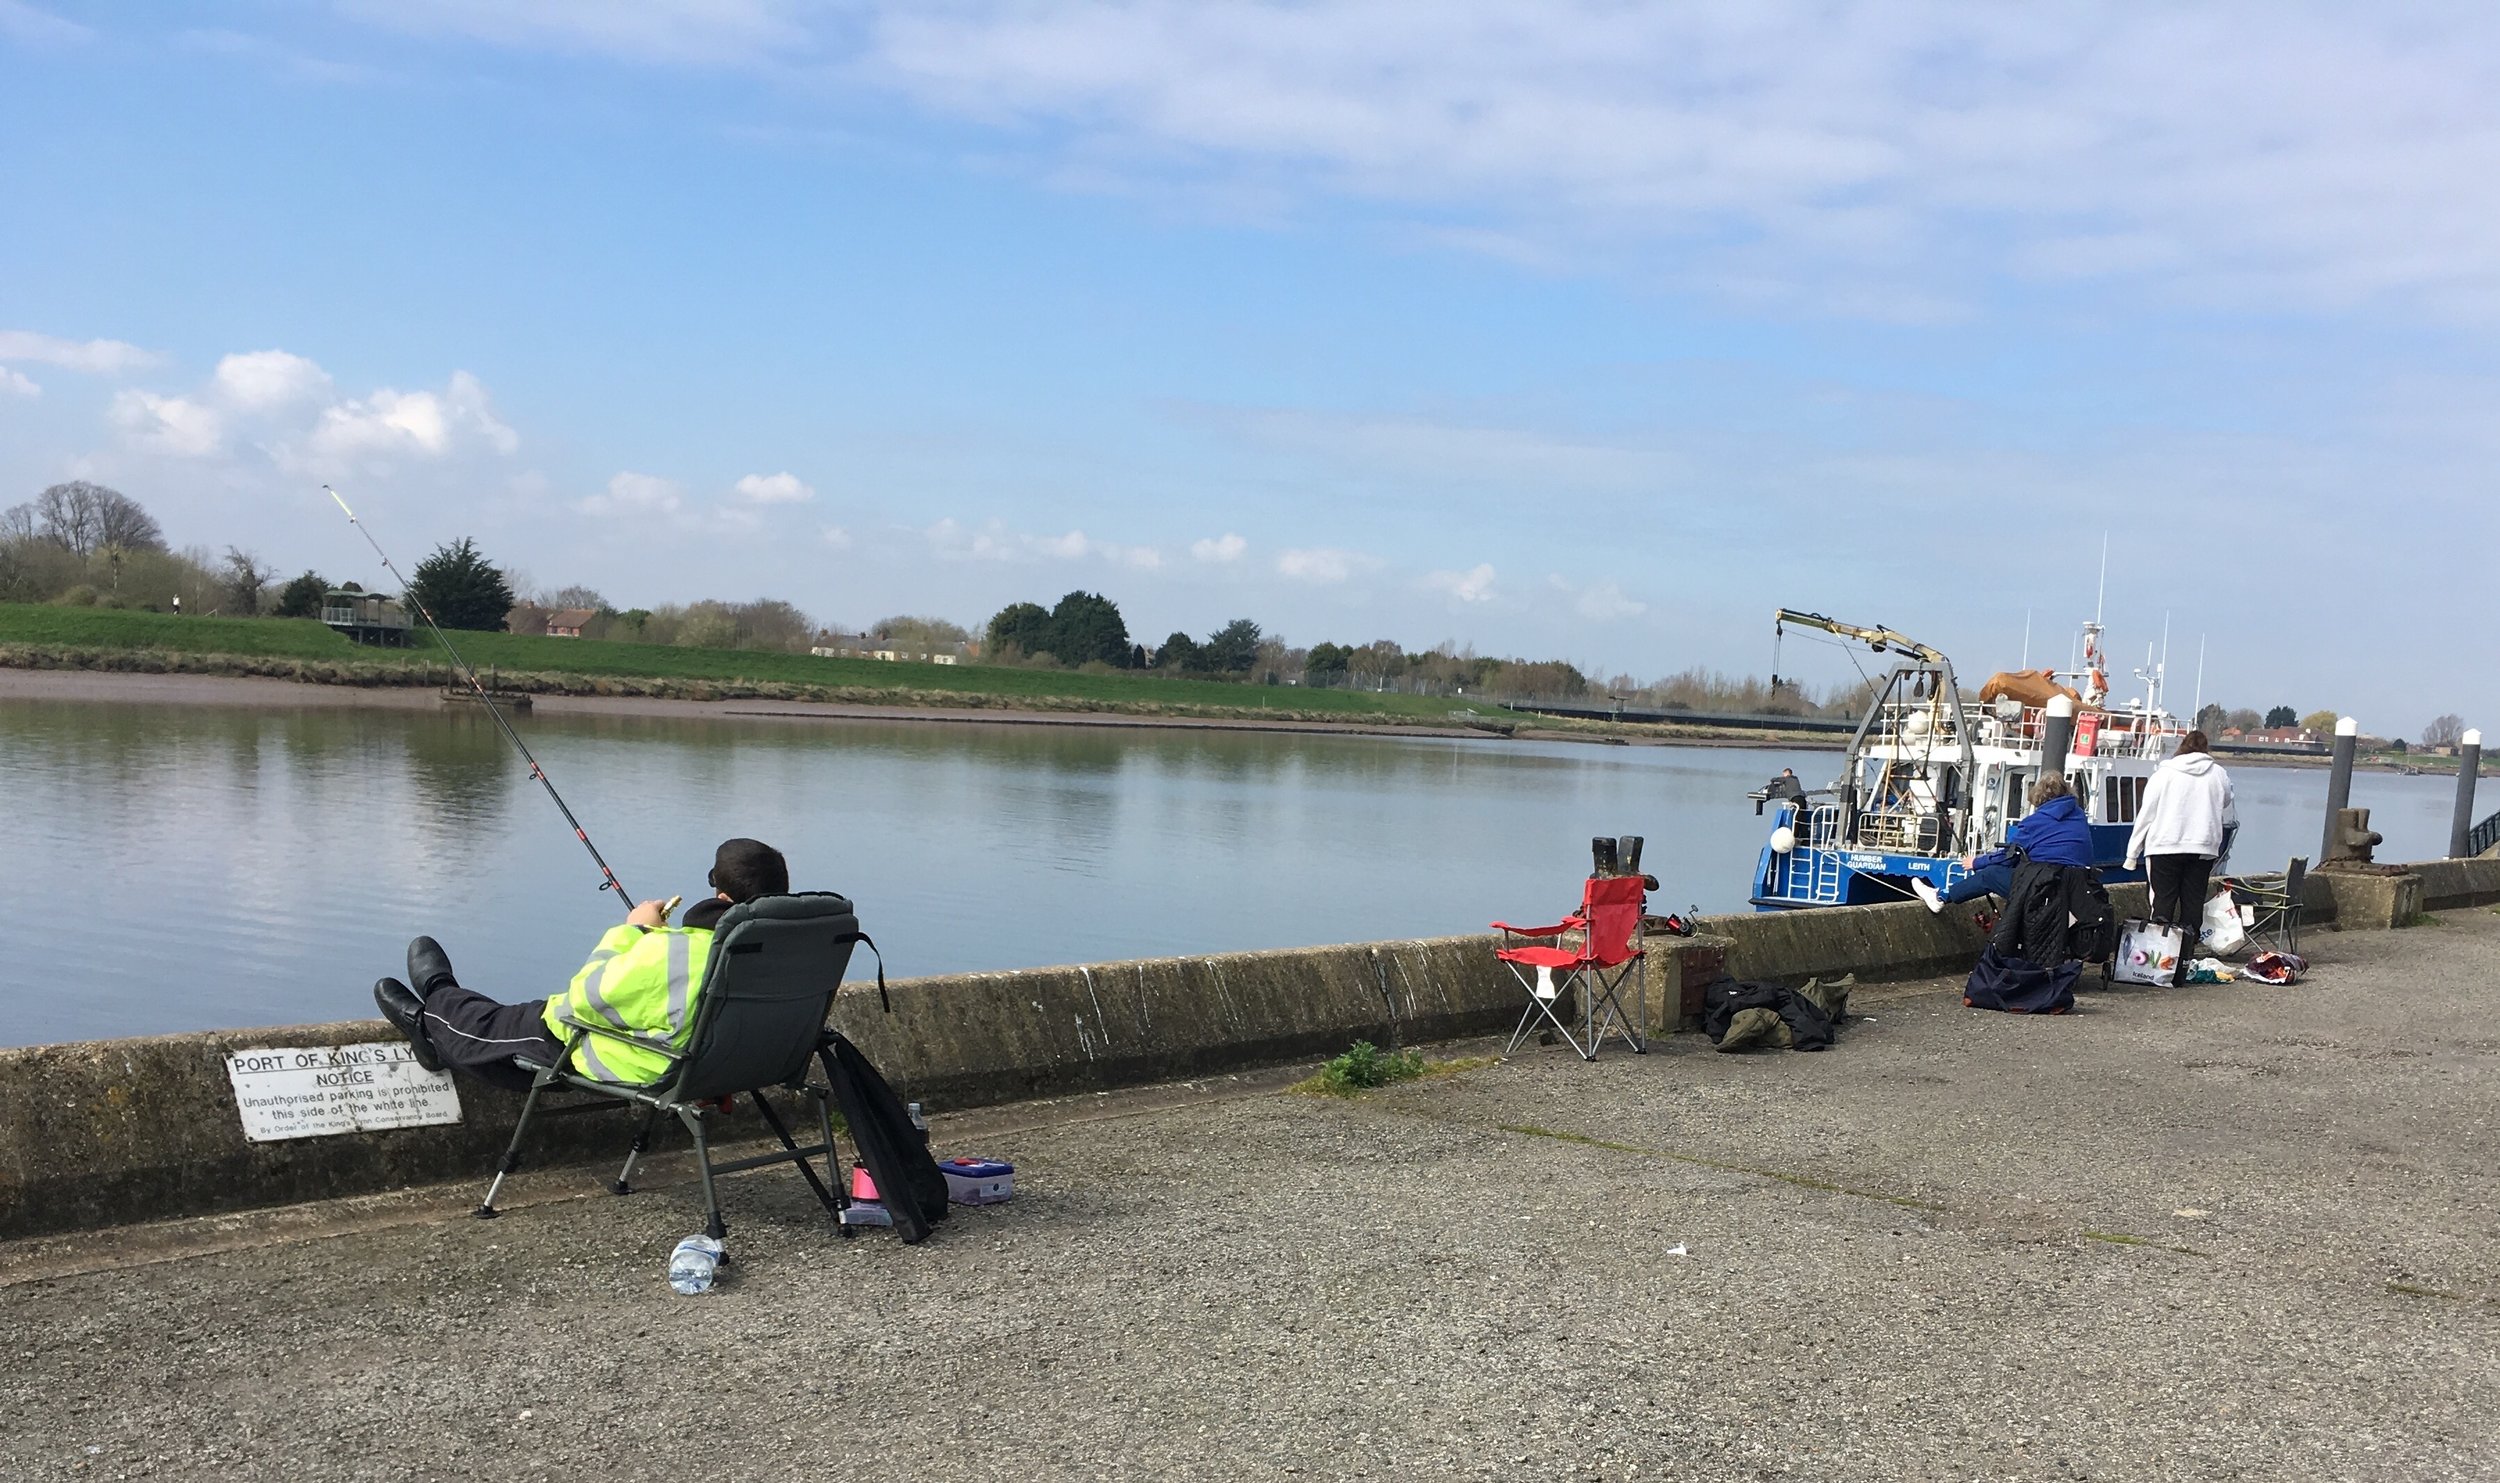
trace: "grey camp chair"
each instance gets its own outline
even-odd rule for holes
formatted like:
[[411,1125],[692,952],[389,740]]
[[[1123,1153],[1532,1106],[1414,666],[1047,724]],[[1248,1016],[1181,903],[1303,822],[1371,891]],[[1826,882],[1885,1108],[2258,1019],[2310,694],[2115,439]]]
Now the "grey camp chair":
[[[781,1162],[794,1163],[837,1223],[843,1205],[827,1089],[805,1079],[855,944],[862,942],[851,901],[836,893],[818,892],[763,897],[730,907],[717,922],[688,1043],[681,1052],[665,1040],[567,1018],[564,1051],[550,1067],[516,1056],[516,1063],[535,1074],[511,1142],[476,1215],[492,1219],[501,1184],[519,1165],[519,1148],[543,1092],[557,1085],[647,1108],[612,1191],[628,1195],[632,1171],[660,1117],[672,1114],[687,1126],[700,1168],[710,1236],[726,1235],[713,1176]],[[657,1082],[637,1085],[601,1081],[571,1069],[574,1051],[588,1035],[624,1040],[667,1057],[672,1066]],[[717,1164],[711,1155],[708,1120],[718,1115],[720,1101],[747,1094],[783,1145],[783,1150]],[[801,1148],[764,1095],[765,1088],[782,1088],[815,1101],[822,1142]],[[833,1188],[818,1176],[809,1159],[824,1155]]]
[[2294,856],[2282,877],[2263,876],[2231,879],[2234,903],[2250,910],[2249,937],[2270,939],[2276,951],[2295,953],[2304,900],[2307,859]]

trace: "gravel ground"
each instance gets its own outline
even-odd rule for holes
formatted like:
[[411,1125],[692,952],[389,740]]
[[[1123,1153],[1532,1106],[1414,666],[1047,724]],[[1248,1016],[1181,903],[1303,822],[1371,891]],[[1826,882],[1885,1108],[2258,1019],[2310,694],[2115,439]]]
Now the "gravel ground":
[[1341,1103],[1238,1083],[1221,1094],[1163,1093],[939,1120],[940,1146],[1015,1159],[1016,1202],[959,1213],[928,1245],[833,1240],[786,1170],[738,1177],[726,1188],[736,1264],[714,1295],[681,1299],[662,1280],[666,1249],[696,1223],[689,1188],[657,1186],[630,1200],[547,1198],[489,1224],[455,1218],[447,1198],[323,1227],[303,1214],[71,1243],[97,1270],[61,1276],[63,1243],[0,1253],[0,1477],[226,1478],[1435,1477],[1962,1479],[2483,1478],[2500,1471],[2500,1248],[2492,1155],[2500,1036],[2489,1010],[2500,914],[2473,910],[2409,932],[2316,936],[2309,984],[2093,994],[2075,1018],[2026,1020],[1966,1011],[1941,983],[1869,994],[1834,1052],[1720,1057],[1694,1036],[1586,1066],[1553,1049]]

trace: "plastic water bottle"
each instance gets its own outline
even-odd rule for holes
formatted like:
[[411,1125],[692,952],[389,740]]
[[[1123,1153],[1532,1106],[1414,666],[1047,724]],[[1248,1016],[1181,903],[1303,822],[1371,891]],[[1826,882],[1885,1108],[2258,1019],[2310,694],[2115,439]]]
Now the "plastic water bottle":
[[922,1103],[914,1101],[907,1103],[907,1113],[910,1121],[915,1128],[925,1134],[928,1130],[928,1124],[923,1112]]
[[710,1290],[714,1285],[724,1249],[721,1241],[706,1235],[695,1235],[682,1239],[672,1251],[669,1266],[669,1283],[680,1294],[698,1294]]

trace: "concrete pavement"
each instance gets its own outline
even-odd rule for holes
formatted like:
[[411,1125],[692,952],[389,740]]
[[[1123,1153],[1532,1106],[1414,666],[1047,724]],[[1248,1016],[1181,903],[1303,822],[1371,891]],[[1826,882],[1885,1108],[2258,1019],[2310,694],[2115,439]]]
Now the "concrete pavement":
[[940,1149],[1012,1157],[1021,1175],[1015,1204],[959,1212],[928,1245],[833,1240],[795,1177],[770,1169],[727,1184],[734,1270],[714,1295],[681,1299],[662,1280],[667,1248],[700,1221],[682,1184],[609,1200],[586,1171],[541,1172],[504,1220],[467,1221],[469,1187],[0,1246],[0,1476],[122,1478],[1476,1477],[1941,1479],[2481,1478],[2500,1470],[2500,1171],[2495,1171],[2500,914],[2477,907],[2404,932],[2315,934],[2309,983],[2093,994],[2074,1018],[2025,1020],[1963,1010],[1946,982],[1869,992],[1833,1052],[1722,1057],[1691,1035],[1586,1065],[1554,1049],[1341,1102],[1282,1092],[1283,1074],[1005,1108],[938,1122]]

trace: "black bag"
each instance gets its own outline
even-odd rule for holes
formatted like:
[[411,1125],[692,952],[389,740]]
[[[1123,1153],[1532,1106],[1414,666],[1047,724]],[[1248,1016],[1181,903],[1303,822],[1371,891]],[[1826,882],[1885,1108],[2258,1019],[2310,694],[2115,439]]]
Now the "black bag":
[[903,1241],[915,1244],[929,1236],[933,1224],[949,1214],[948,1186],[928,1148],[926,1132],[913,1124],[907,1109],[875,1066],[841,1033],[828,1030],[817,1051],[832,1093],[847,1123],[851,1139]]
[[2069,960],[2046,970],[2023,958],[2004,954],[1992,945],[1986,948],[1968,978],[1963,1002],[1969,1007],[2025,1014],[2065,1014],[2075,1006],[2074,985],[2081,975],[2081,962]]

